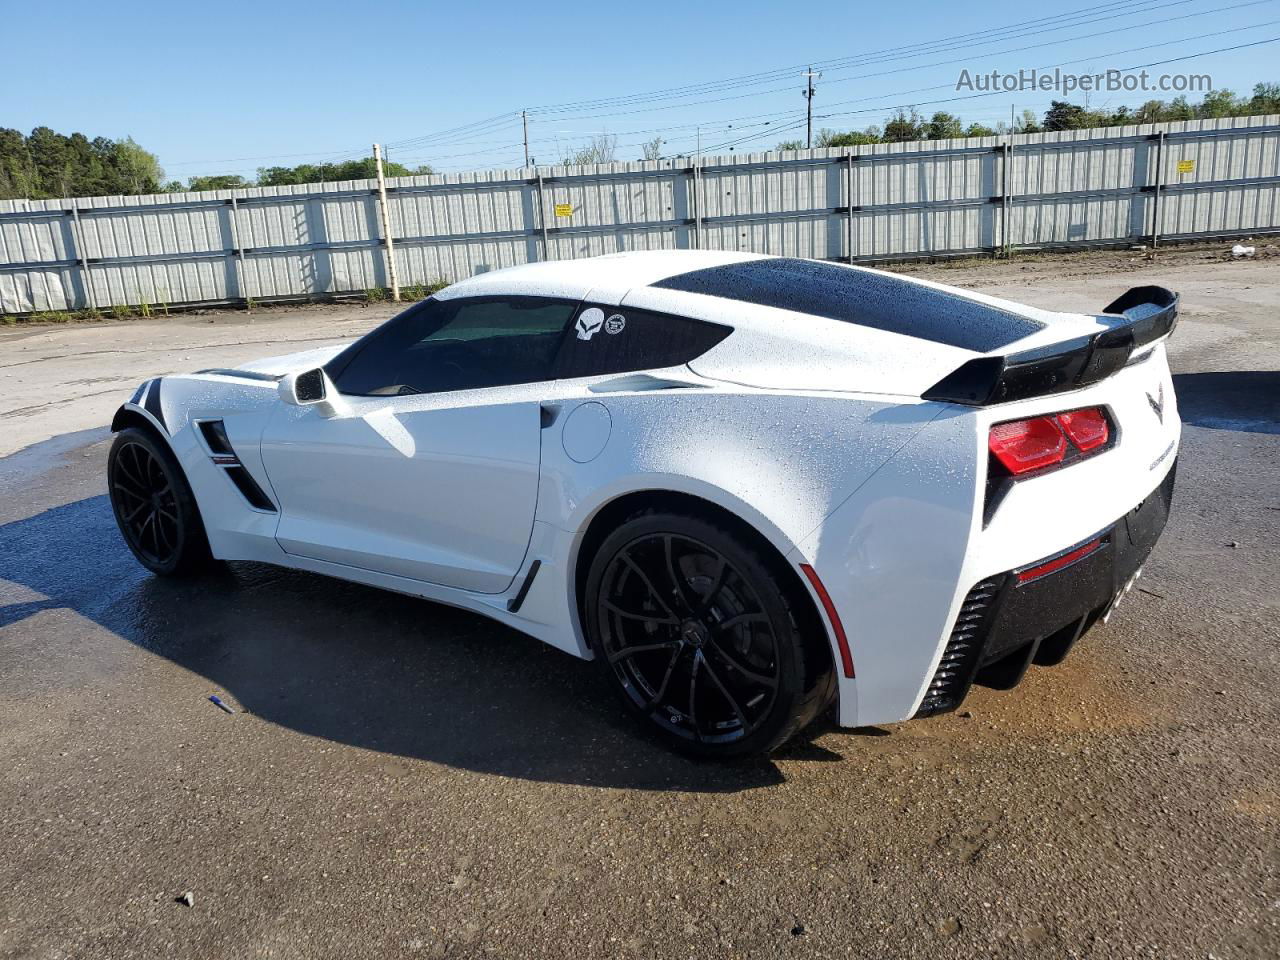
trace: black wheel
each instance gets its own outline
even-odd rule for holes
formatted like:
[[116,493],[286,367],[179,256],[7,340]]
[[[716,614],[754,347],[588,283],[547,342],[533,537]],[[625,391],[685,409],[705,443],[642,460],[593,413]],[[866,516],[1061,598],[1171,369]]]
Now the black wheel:
[[207,565],[211,558],[202,520],[190,488],[178,463],[167,446],[143,428],[127,428],[117,434],[110,451],[108,463],[108,487],[114,514],[126,543],[139,562],[158,575],[180,575],[193,572]]
[[781,562],[723,527],[697,516],[647,511],[630,518],[604,540],[593,559],[584,590],[584,622],[599,659],[626,702],[671,746],[702,756],[733,757],[766,752],[783,743],[810,722],[833,697],[835,683],[826,639],[798,611],[803,610]]

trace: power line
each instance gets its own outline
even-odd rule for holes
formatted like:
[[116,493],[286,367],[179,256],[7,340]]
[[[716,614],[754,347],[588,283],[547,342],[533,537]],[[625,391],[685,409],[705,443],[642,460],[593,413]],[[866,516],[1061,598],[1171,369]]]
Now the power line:
[[[925,49],[941,44],[946,44],[1014,31],[1028,27],[1078,19],[1091,13],[1108,10],[1117,17],[1143,12],[1155,0],[1114,0],[1106,3],[1072,12],[987,29],[938,40],[926,41],[818,62],[819,66],[826,69],[837,69],[851,60],[864,61],[868,58],[891,54],[909,55],[910,51]],[[565,111],[594,108],[636,101],[709,92],[730,87],[738,87],[755,82],[769,82],[805,68],[801,64],[734,77],[694,84],[676,86],[640,93],[557,104],[531,108],[532,112]],[[1069,22],[1045,29],[1061,29],[1075,24]],[[1177,0],[1177,3],[1187,3],[1193,0]],[[1155,7],[1174,5],[1166,2]],[[1131,10],[1122,10],[1127,7],[1135,8]]]
[[[855,110],[843,111],[820,115],[819,119],[826,119],[837,116],[849,116],[861,114],[882,112],[886,110],[904,110],[910,107],[927,106],[963,101],[998,95],[1007,95],[1007,91],[991,91],[928,101],[904,102],[896,104],[884,104]],[[1169,59],[1119,68],[1121,73],[1183,61],[1195,58],[1259,46],[1280,41],[1280,36],[1272,38],[1195,53]],[[1185,42],[1186,37],[1182,40],[1144,46],[1059,64],[1048,65],[1037,68],[1042,70],[1116,55],[1148,49],[1174,42]],[[1207,34],[1200,34],[1201,37],[1213,36],[1271,25],[1280,21],[1271,22]],[[753,136],[709,147],[713,150],[736,145],[747,140],[759,138],[760,133]],[[895,96],[903,93],[919,92],[940,87],[933,87],[884,95]],[[782,127],[772,132],[784,132],[789,129],[796,129],[801,125],[797,123],[789,127]],[[940,85],[946,87],[951,85]]]
[[[653,102],[653,98],[672,100],[736,86],[771,82],[792,68],[781,68],[744,76],[644,93],[500,113],[486,118],[389,143],[400,154],[457,146],[490,144],[494,149],[439,155],[435,159],[481,155],[512,146],[504,140],[484,139],[521,125],[526,143],[546,142],[546,138],[527,138],[527,116],[540,114],[548,118],[558,113],[571,120],[590,120],[718,103],[782,92],[791,86],[741,93],[723,97],[585,115],[571,115],[572,110],[608,104],[624,105]],[[1003,39],[1051,32],[1085,24],[1136,16],[1195,1],[1191,0],[1116,0],[1058,15],[978,31],[958,36],[817,62],[814,66],[835,71],[847,70],[854,66],[914,58],[933,53],[995,43]],[[1274,1],[1248,0],[1238,3],[1137,24],[1132,24],[985,53],[990,57],[1083,40],[1137,28],[1215,14]],[[965,58],[952,59],[826,79],[827,83],[843,83],[956,63]],[[210,161],[179,161],[171,167],[325,155],[327,151],[300,153]],[[808,86],[802,93],[806,98],[807,142],[811,142],[813,77],[818,71],[809,66]],[[750,137],[733,138],[734,143],[796,128],[789,124],[774,124],[772,120],[758,124],[771,129],[761,130]],[[790,109],[734,117],[732,122],[760,120],[790,115]],[[624,134],[708,127],[704,122],[652,127],[645,131],[629,131]],[[333,162],[365,156],[363,148],[329,155]],[[947,84],[881,95],[881,99],[946,88]],[[823,113],[824,118],[893,108],[883,106],[842,113]],[[953,102],[971,97],[955,97],[929,103]],[[1100,58],[1093,56],[1066,63],[1077,63]],[[859,101],[847,100],[834,103],[832,107]],[[1154,44],[1119,53],[1166,45]],[[1253,29],[1266,23],[1237,29]],[[1197,36],[1214,36],[1232,31]]]
[[[906,47],[892,48],[821,62],[817,65],[828,71],[846,69],[850,66],[916,58],[928,54],[981,46],[1000,41],[1049,32],[1101,21],[1117,19],[1190,3],[1195,0],[1125,0],[1133,8],[1073,23],[1063,23],[1033,31],[1024,31],[1024,27],[1037,25],[1040,21],[1031,21],[980,32],[993,35],[977,40],[965,40],[977,34],[965,35],[924,42]],[[778,70],[758,75],[706,83],[685,88],[668,88],[672,92],[661,94],[636,94],[574,104],[554,105],[530,110],[539,113],[561,113],[614,106],[623,106],[674,99],[781,80]],[[743,93],[738,96],[692,102],[685,106],[753,96],[763,92],[781,92],[787,87],[776,87],[766,91]],[[1167,20],[1127,25],[1116,30],[1129,30]],[[618,114],[598,114],[595,116],[606,116]],[[919,66],[908,69],[923,69]]]

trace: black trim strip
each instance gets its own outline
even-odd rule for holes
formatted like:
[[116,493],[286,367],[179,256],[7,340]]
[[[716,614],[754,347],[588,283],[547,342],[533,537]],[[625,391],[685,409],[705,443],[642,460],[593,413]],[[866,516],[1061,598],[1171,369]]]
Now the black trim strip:
[[170,433],[163,412],[160,395],[163,378],[156,378],[148,391],[143,407],[146,411],[152,415],[166,433]]
[[508,612],[514,613],[518,612],[527,596],[536,575],[540,568],[542,562],[536,558],[531,564],[528,572],[516,596],[509,600],[507,606]]

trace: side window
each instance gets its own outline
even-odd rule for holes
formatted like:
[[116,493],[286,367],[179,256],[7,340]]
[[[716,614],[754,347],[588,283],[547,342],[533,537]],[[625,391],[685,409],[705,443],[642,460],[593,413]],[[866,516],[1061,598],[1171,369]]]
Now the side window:
[[576,303],[539,297],[488,297],[441,301],[429,300],[399,315],[333,359],[327,369],[341,394],[377,396],[429,393],[533,382],[554,379],[556,349]]
[[732,332],[732,327],[644,310],[584,304],[575,315],[573,327],[566,336],[561,349],[558,374],[561,379],[631,372],[666,367],[687,363],[719,343]]

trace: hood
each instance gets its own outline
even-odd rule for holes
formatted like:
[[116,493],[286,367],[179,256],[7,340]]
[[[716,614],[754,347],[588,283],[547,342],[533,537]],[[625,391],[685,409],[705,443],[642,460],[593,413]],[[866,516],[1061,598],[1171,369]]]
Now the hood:
[[335,356],[348,345],[349,341],[274,357],[264,358],[240,365],[237,370],[280,376],[295,372],[300,372],[322,366]]

